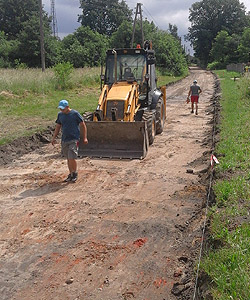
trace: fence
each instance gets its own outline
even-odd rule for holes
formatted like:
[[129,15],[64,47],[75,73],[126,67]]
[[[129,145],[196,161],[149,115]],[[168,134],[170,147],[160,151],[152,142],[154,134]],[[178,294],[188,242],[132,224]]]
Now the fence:
[[236,64],[231,64],[227,65],[227,71],[234,71],[236,72],[243,73],[245,72],[245,68],[246,64],[242,63],[238,63]]

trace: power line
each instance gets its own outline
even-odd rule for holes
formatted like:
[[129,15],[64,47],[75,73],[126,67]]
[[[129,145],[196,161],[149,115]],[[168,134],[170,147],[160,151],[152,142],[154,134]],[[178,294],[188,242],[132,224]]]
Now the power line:
[[160,27],[154,19],[150,12],[149,11],[144,4],[143,6],[152,19],[155,24],[156,24],[159,29],[160,29]]
[[[157,27],[160,29],[159,23],[158,25],[157,23],[147,8],[143,3],[141,3],[147,12],[147,16],[151,16],[150,17]],[[136,1],[125,1],[129,3],[135,4],[138,2]]]

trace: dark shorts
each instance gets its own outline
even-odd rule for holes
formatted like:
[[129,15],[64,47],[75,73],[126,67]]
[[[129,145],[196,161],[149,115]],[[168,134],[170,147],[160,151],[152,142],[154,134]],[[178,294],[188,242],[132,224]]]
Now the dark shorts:
[[71,141],[67,142],[62,142],[61,146],[62,148],[62,152],[63,156],[64,156],[68,159],[77,159],[78,155],[78,151],[79,141]]
[[198,95],[194,95],[192,96],[191,97],[191,102],[194,103],[198,103],[199,96]]

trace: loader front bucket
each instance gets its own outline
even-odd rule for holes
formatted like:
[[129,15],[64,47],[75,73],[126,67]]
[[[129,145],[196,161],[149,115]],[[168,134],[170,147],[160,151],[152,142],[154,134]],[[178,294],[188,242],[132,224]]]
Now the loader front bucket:
[[142,159],[146,156],[148,148],[148,140],[146,124],[145,122],[130,122],[108,121],[101,121],[97,122],[93,121],[86,121],[88,142],[89,142],[86,146],[80,140],[79,149],[79,156],[82,157],[87,156],[87,157],[110,158],[119,158]]

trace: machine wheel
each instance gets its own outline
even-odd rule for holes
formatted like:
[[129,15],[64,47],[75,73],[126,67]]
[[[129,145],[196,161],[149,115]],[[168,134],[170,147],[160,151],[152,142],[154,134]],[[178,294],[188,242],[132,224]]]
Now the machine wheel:
[[164,107],[164,103],[162,98],[159,98],[156,108],[156,134],[159,134],[163,132],[164,125],[165,121],[165,114],[166,112]]
[[93,112],[85,112],[83,115],[84,122],[85,121],[93,121]]
[[142,117],[142,120],[147,122],[147,129],[149,145],[153,144],[156,133],[156,122],[155,111],[145,111]]

